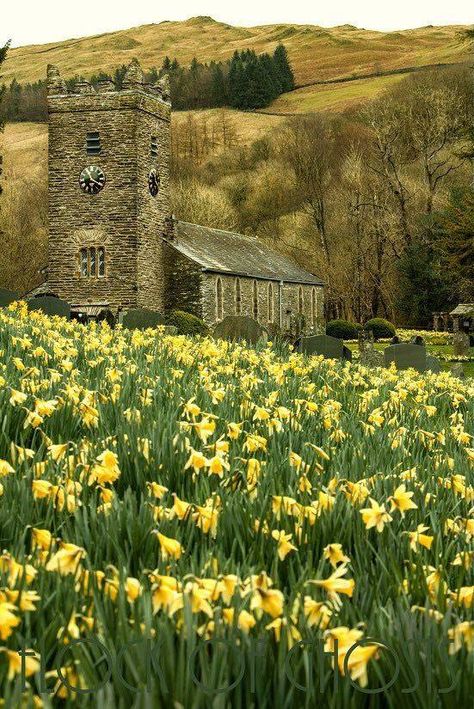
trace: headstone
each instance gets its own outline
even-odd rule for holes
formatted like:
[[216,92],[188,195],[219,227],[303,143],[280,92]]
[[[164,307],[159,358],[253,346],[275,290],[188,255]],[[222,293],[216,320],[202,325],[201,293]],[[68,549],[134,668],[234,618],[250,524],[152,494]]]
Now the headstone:
[[393,361],[397,369],[402,370],[413,368],[420,372],[424,372],[427,367],[426,348],[410,343],[401,343],[386,347],[384,351],[384,361],[386,366],[390,366]]
[[165,319],[159,312],[142,308],[138,308],[119,313],[119,322],[127,329],[141,329],[154,328],[161,325],[165,325]]
[[452,342],[454,355],[459,356],[467,356],[469,352],[470,344],[470,339],[469,334],[461,330],[457,330],[459,331],[454,332]]
[[412,344],[419,346],[425,346],[425,343],[423,337],[419,335],[416,335],[412,337],[409,342]]
[[363,330],[358,333],[358,338],[360,357],[360,364],[367,367],[382,367],[384,363],[384,359],[383,354],[375,349],[374,335],[372,330]]
[[233,341],[243,340],[251,344],[256,344],[258,340],[267,337],[267,331],[255,320],[247,316],[226,316],[221,322],[217,323],[214,329],[213,334],[215,338]]
[[310,355],[322,355],[326,358],[333,359],[344,359],[350,361],[352,360],[352,353],[350,349],[343,344],[342,340],[328,335],[316,335],[308,337],[304,337],[299,340],[297,344],[297,348],[299,352]]
[[438,373],[442,371],[441,365],[439,359],[432,355],[427,354],[426,359],[426,366],[427,370],[429,370],[434,373]]
[[460,379],[465,379],[465,375],[464,370],[462,363],[455,363],[451,366],[450,371],[450,373],[454,376]]
[[4,289],[0,289],[0,307],[6,307],[17,300],[18,300],[18,294],[14,292]]
[[70,320],[70,307],[67,302],[54,296],[39,296],[39,297],[31,299],[27,301],[28,311],[40,310],[45,314],[51,316],[59,316]]

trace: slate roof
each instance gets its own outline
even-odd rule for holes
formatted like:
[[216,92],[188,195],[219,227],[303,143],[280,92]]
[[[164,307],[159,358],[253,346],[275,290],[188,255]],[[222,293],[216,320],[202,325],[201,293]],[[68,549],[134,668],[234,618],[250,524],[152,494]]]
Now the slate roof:
[[166,242],[183,255],[201,266],[206,271],[279,281],[316,285],[324,285],[321,280],[296,264],[290,259],[267,246],[255,237],[244,235],[183,222],[178,220],[175,224],[175,238]]
[[460,304],[452,311],[451,311],[450,315],[459,315],[474,316],[474,303],[470,303],[472,304]]

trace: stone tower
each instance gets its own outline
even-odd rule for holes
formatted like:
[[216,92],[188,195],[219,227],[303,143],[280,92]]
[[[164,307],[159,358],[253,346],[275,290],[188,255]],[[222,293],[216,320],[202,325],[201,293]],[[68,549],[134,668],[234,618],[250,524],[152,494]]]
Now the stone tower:
[[49,241],[48,282],[50,291],[76,306],[105,305],[115,311],[119,308],[148,307],[162,311],[165,282],[162,237],[170,230],[169,177],[170,126],[171,109],[167,76],[154,86],[146,84],[139,63],[133,60],[127,71],[120,92],[110,80],[103,80],[95,90],[86,80],[78,82],[73,92],[69,92],[56,67],[48,66],[49,156]]

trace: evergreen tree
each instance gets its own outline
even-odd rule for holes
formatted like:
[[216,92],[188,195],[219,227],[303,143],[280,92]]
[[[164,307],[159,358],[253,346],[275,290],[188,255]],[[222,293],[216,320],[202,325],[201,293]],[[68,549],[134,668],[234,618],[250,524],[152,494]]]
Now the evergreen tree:
[[404,317],[406,323],[410,325],[427,326],[431,324],[433,312],[442,311],[454,305],[456,301],[456,295],[453,291],[452,285],[441,267],[439,258],[435,250],[424,243],[415,240],[405,251],[398,264],[398,270],[400,278],[399,285],[400,296],[396,307]]
[[454,291],[454,299],[474,302],[474,191],[471,187],[453,190],[447,209],[435,215],[434,220],[435,245],[439,255],[442,267]]
[[284,45],[280,43],[275,50],[273,57],[274,62],[276,66],[276,70],[280,80],[281,88],[282,93],[292,90],[295,86],[294,75],[289,62],[287,51]]

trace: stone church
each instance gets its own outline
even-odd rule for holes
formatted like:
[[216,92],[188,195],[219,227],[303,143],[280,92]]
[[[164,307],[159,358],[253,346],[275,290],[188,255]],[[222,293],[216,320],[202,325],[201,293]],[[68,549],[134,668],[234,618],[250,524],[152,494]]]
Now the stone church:
[[293,316],[303,316],[308,330],[316,330],[323,316],[323,282],[313,275],[253,237],[177,221],[170,212],[170,131],[171,105],[167,76],[154,85],[146,84],[139,64],[133,60],[126,73],[121,91],[109,80],[102,80],[96,89],[85,81],[78,82],[73,93],[69,92],[56,67],[48,66],[49,157],[49,248],[46,281],[28,295],[53,294],[67,301],[73,313],[95,318],[104,308],[115,312],[140,307],[166,312],[171,309],[185,310],[203,318],[210,326],[227,315],[246,314],[265,325],[274,324],[286,331]]

